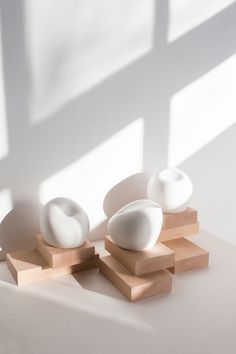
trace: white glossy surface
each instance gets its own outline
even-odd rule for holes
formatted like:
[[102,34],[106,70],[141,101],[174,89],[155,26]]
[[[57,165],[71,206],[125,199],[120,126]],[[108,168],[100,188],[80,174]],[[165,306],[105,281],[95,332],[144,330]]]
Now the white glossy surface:
[[189,205],[190,198],[192,194],[193,188],[192,183],[190,179],[184,172],[179,169],[175,168],[169,168],[163,170],[156,174],[152,176],[148,184],[147,193],[149,199],[153,200],[157,203],[162,207],[163,212],[173,213],[177,213],[185,210]]
[[[79,273],[77,277],[78,282],[71,276],[66,276],[53,280],[45,281],[19,288],[15,286],[4,262],[0,262],[0,296],[1,300],[0,313],[0,353],[9,354],[50,354],[54,353],[61,354],[95,353],[110,354],[130,353],[141,354],[148,352],[150,354],[200,354],[230,354],[235,352],[236,342],[235,330],[236,324],[236,308],[235,304],[236,284],[235,280],[236,268],[236,247],[205,232],[201,232],[201,236],[193,236],[194,241],[209,250],[211,254],[209,269],[185,273],[174,277],[172,291],[169,295],[147,299],[131,304],[123,297],[117,289],[95,270]],[[102,240],[95,243],[96,249],[105,254]]]
[[81,246],[86,240],[88,236],[89,230],[89,222],[88,217],[84,210],[75,202],[67,198],[54,198],[45,205],[41,213],[40,226],[41,232],[44,239],[47,243],[51,245],[56,247],[67,248],[72,248]]
[[163,217],[162,211],[159,205],[152,201],[148,200],[137,200],[128,204],[115,213],[109,221],[108,224],[108,232],[112,239],[120,247],[131,250],[143,250],[151,248],[156,243],[160,233],[162,225]]

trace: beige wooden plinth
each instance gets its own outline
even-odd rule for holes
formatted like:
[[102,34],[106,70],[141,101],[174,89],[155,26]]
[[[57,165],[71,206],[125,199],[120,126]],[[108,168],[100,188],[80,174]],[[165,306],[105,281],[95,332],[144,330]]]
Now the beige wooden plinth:
[[58,248],[47,244],[44,240],[41,235],[36,235],[36,247],[38,251],[50,267],[55,268],[59,268],[82,263],[88,261],[94,257],[95,251],[95,247],[87,240],[81,247],[73,248]]
[[18,285],[23,285],[42,280],[54,278],[61,275],[69,274],[93,268],[98,267],[99,254],[95,254],[89,261],[84,262],[77,265],[73,265],[59,268],[51,268],[41,256],[36,248],[33,250],[28,250],[17,252],[7,254],[6,258],[8,267],[14,279]]
[[193,235],[197,234],[199,231],[199,224],[198,222],[196,223],[182,226],[174,227],[175,228],[162,229],[159,237],[158,242],[163,242],[171,240],[178,239]]
[[209,262],[209,252],[203,249],[187,239],[177,239],[179,240],[174,240],[163,243],[172,250],[175,254],[175,266],[168,269],[175,274],[185,272],[191,270],[197,269],[198,268],[207,267]]
[[142,251],[136,251],[126,250],[121,248],[114,243],[110,236],[105,236],[105,249],[122,264],[135,275],[141,275],[172,267],[174,266],[174,252],[164,245],[165,244],[158,243],[148,250]]
[[140,276],[135,276],[117,260],[112,256],[107,256],[100,258],[99,263],[100,272],[131,302],[143,299],[154,295],[158,295],[166,293],[170,291],[172,286],[172,279],[170,274],[168,271],[162,270],[144,275]]
[[198,211],[191,208],[187,208],[185,211],[178,213],[163,213],[163,222],[162,229],[166,229],[173,228],[180,226],[182,226],[192,224],[196,224],[198,220]]

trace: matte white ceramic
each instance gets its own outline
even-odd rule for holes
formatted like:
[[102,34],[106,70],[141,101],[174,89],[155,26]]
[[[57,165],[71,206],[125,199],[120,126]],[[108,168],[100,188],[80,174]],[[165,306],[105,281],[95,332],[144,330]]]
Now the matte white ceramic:
[[184,172],[179,169],[175,168],[169,168],[163,170],[159,173],[152,176],[148,184],[147,191],[148,198],[154,201],[159,204],[164,212],[172,213],[176,213],[181,212],[187,209],[189,205],[189,201],[192,194],[193,188],[192,183],[190,179]]
[[85,211],[75,202],[67,198],[55,198],[50,201],[46,204],[42,210],[41,214],[40,223],[40,227],[42,236],[47,243],[53,246],[63,248],[73,248],[78,247],[84,244],[88,236],[89,232],[89,220],[87,215]]
[[112,187],[104,197],[103,208],[105,215],[109,218],[116,212],[124,206],[129,203],[136,200],[143,199],[147,198],[147,190],[148,178],[146,174],[142,173],[136,173],[126,178],[118,183]]
[[128,250],[145,250],[154,246],[158,239],[162,227],[163,215],[160,206],[151,200],[144,199],[134,201],[124,206],[112,216],[108,223],[108,231],[110,236],[117,245]]

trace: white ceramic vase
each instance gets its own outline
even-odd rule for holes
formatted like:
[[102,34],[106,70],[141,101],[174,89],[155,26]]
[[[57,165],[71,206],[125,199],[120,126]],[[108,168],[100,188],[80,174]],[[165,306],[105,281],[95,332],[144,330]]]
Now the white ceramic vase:
[[146,198],[148,178],[146,174],[142,173],[137,173],[132,175],[121,181],[110,189],[106,195],[104,199],[103,205],[103,209],[105,214],[109,219],[113,214],[119,210],[124,206],[129,203],[133,201]]
[[159,205],[152,201],[145,199],[134,201],[124,206],[112,216],[108,223],[108,231],[111,237],[116,244],[121,247],[130,250],[145,250],[154,246],[158,239],[161,230],[163,219],[162,211]]
[[182,212],[188,208],[190,198],[192,194],[193,188],[192,183],[189,177],[182,171],[176,168],[169,168],[163,170],[159,173],[152,176],[148,184],[147,192],[148,198],[154,201],[160,205],[163,211],[163,212],[174,213]]
[[73,248],[78,247],[84,244],[87,239],[89,232],[89,220],[87,215],[83,209],[75,202],[67,198],[55,198],[50,201],[46,204],[42,210],[41,214],[40,223],[40,227],[42,236],[47,243],[53,246],[61,248]]

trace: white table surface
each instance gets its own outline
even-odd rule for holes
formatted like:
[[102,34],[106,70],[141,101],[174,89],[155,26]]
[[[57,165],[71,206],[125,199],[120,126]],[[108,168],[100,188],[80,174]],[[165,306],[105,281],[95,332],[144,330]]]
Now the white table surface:
[[[191,237],[197,243],[210,251],[210,268],[190,272],[173,277],[173,288],[171,293],[165,296],[149,298],[133,304],[129,303],[98,271],[94,270],[83,272],[77,276],[78,281],[71,275],[61,277],[55,280],[49,280],[22,287],[15,286],[4,261],[0,263],[0,354],[43,354],[47,353],[54,354],[118,353],[193,354],[236,354],[236,247],[229,244],[222,240],[202,231],[200,236]],[[96,241],[95,246],[104,254],[102,241]]]

